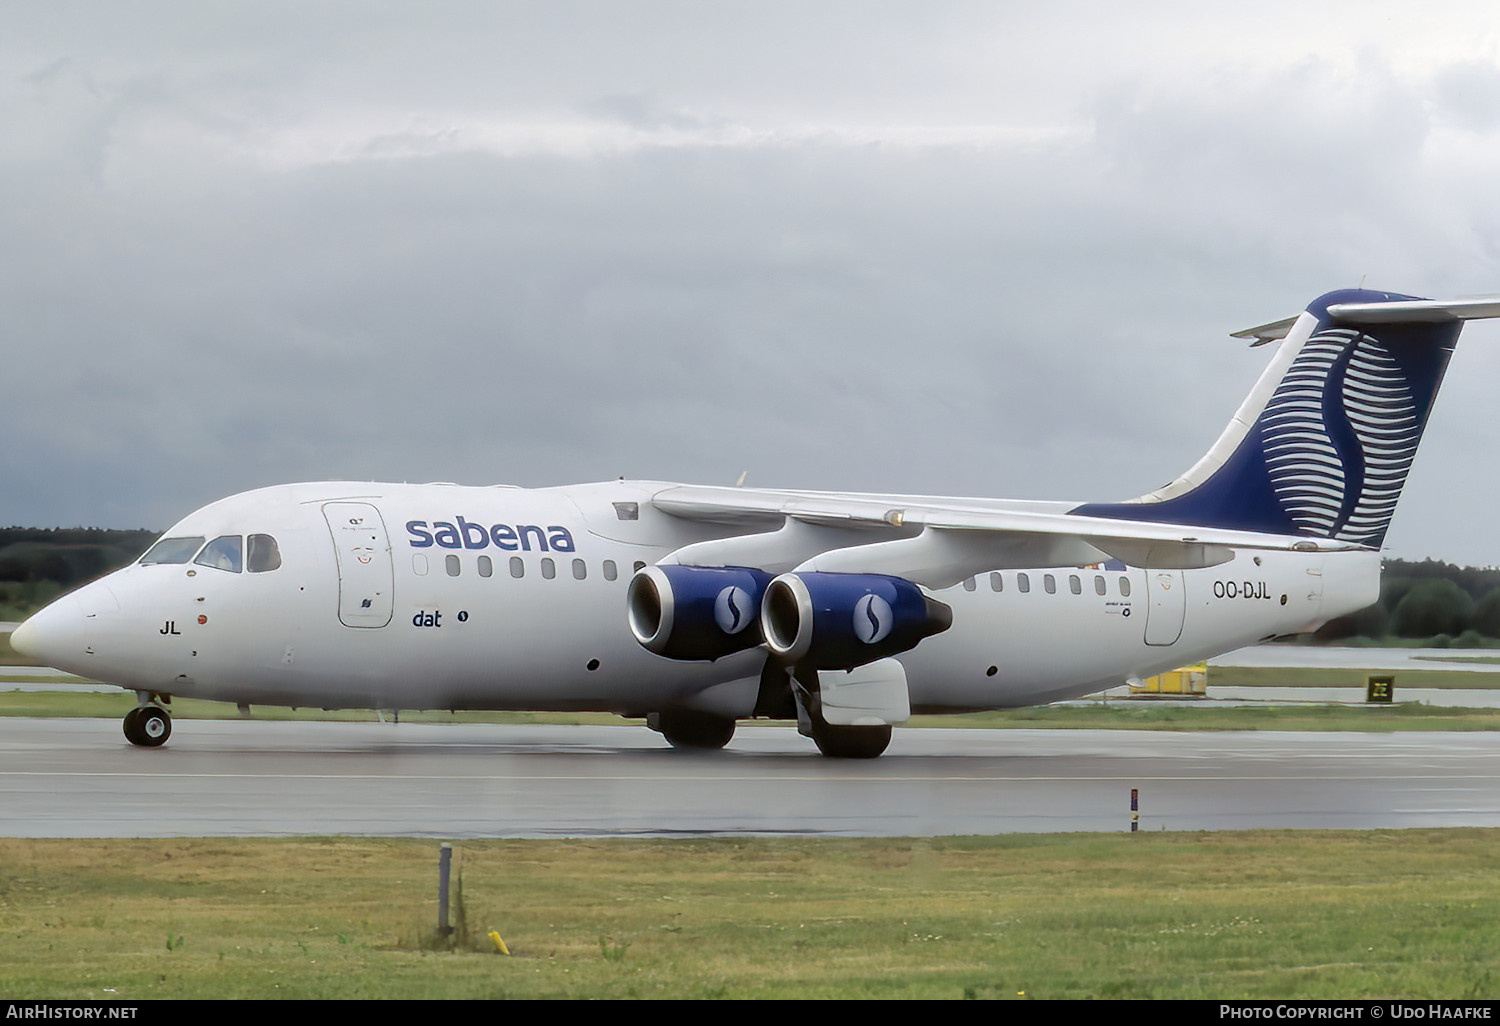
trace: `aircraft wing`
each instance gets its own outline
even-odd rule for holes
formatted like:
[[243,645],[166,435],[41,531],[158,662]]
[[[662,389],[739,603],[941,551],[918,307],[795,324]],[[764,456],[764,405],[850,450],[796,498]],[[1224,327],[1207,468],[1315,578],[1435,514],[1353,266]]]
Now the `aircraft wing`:
[[934,588],[946,587],[985,570],[1081,565],[1117,558],[1132,566],[1163,569],[1194,569],[1226,563],[1238,550],[1307,552],[1358,549],[1360,545],[1325,538],[1272,534],[1071,514],[1064,503],[1040,510],[1047,504],[941,500],[927,497],[763,490],[676,484],[656,493],[650,502],[657,510],[675,517],[729,526],[744,533],[679,549],[669,561],[697,565],[747,565],[781,573],[791,569],[892,573]]

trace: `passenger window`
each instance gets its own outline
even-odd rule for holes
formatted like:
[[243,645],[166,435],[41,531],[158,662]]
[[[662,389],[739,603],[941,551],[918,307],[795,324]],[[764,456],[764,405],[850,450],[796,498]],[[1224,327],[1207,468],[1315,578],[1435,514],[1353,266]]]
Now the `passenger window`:
[[963,586],[964,590],[972,592],[976,590],[977,585],[976,578],[971,577],[963,581]]
[[524,560],[518,556],[510,557],[509,563],[511,576],[516,579],[523,579],[525,569]]
[[989,575],[990,581],[990,585],[993,591],[998,593],[1003,591],[1003,575],[998,572],[993,572]]
[[455,554],[449,554],[445,558],[446,573],[451,577],[456,577],[460,575],[461,569],[461,565],[459,557]]
[[638,572],[643,569],[647,565],[642,561],[635,561],[633,565],[633,572]]
[[429,569],[427,557],[423,554],[413,554],[413,571],[416,576],[427,576]]
[[1045,591],[1049,594],[1056,594],[1056,583],[1054,575],[1047,573],[1044,577],[1044,585]]
[[186,564],[203,545],[204,536],[191,537],[163,538],[153,545],[139,560],[139,565],[168,564]]
[[1018,591],[1022,593],[1029,593],[1030,587],[1029,575],[1023,572],[1017,574],[1017,583]]
[[242,572],[242,540],[239,535],[219,537],[208,543],[193,561],[195,564],[236,573]]
[[492,576],[493,570],[492,559],[486,555],[480,555],[477,559],[478,572],[481,577],[488,578]]
[[603,575],[607,581],[615,581],[618,575],[616,563],[612,560],[605,559],[602,565]]
[[1082,590],[1081,585],[1081,578],[1077,575],[1069,575],[1069,585],[1071,593],[1075,595],[1081,595]]
[[1131,593],[1130,580],[1123,576],[1119,578],[1120,593],[1122,597],[1129,597]]
[[278,545],[274,537],[267,534],[249,534],[247,541],[247,552],[246,567],[248,571],[254,573],[273,571],[281,567],[281,558]]
[[586,565],[584,560],[575,558],[572,562],[572,574],[576,580],[584,580],[586,577]]
[[1097,596],[1104,596],[1107,592],[1107,586],[1105,578],[1101,575],[1096,575],[1094,581],[1095,589]]
[[550,580],[555,578],[555,564],[553,559],[549,557],[545,557],[540,560],[542,576],[546,579]]

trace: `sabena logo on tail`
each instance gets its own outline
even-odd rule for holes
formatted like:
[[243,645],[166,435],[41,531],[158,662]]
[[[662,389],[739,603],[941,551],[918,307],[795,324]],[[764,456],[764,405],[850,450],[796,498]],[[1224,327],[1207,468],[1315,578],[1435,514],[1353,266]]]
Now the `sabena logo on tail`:
[[1258,425],[1262,451],[1272,486],[1282,507],[1301,533],[1378,546],[1389,524],[1419,443],[1425,416],[1419,418],[1411,385],[1389,347],[1374,337],[1351,328],[1331,328],[1311,337],[1274,393]]
[[1464,320],[1500,316],[1500,300],[1493,298],[1441,302],[1367,290],[1345,290],[1321,296],[1300,316],[1235,334],[1261,343],[1281,339],[1282,348],[1211,451],[1188,471],[1160,490],[1124,503],[1085,504],[1072,511],[1079,514],[1334,539],[1379,548],[1386,534]]

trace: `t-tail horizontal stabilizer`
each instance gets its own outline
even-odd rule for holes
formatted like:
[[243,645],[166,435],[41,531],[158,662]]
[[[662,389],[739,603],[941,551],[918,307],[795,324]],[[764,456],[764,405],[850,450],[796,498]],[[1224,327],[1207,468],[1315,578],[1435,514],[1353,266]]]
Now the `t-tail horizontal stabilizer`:
[[1259,345],[1283,339],[1275,357],[1213,447],[1187,472],[1159,490],[1123,503],[1082,505],[1071,512],[1076,514],[1331,539],[1377,548],[1381,546],[1464,320],[1500,316],[1500,297],[1437,301],[1367,290],[1343,290],[1319,297],[1299,316],[1234,333]]
[[[1486,296],[1446,301],[1438,301],[1406,298],[1384,301],[1364,301],[1337,303],[1327,307],[1327,314],[1336,321],[1354,325],[1377,324],[1447,324],[1467,320],[1500,317],[1500,297]],[[1232,333],[1230,337],[1252,339],[1252,345],[1259,345],[1284,338],[1302,315],[1298,315]]]

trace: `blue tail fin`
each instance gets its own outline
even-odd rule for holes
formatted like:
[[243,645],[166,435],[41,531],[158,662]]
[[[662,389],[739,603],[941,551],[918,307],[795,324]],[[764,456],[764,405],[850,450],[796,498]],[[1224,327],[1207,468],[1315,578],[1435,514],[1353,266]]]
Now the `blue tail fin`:
[[[1185,474],[1154,493],[1122,503],[1084,505],[1072,511],[1079,514],[1336,539],[1378,548],[1382,543],[1465,317],[1495,316],[1477,303],[1440,304],[1395,294],[1348,290],[1322,295],[1289,327],[1278,353],[1214,447]],[[1266,327],[1284,330],[1288,321]]]

